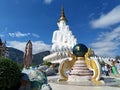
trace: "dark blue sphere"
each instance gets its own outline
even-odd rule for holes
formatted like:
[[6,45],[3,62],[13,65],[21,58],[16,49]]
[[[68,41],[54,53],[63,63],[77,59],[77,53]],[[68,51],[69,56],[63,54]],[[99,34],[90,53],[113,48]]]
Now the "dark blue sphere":
[[77,57],[84,57],[85,53],[89,50],[88,49],[84,44],[76,44],[73,48],[73,54]]

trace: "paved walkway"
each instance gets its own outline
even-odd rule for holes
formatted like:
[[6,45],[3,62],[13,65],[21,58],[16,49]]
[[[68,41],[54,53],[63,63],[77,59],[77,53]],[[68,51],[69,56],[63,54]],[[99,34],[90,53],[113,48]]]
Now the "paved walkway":
[[52,88],[52,90],[120,90],[120,87],[116,87],[104,86],[82,86],[68,85],[59,85],[61,84],[50,83],[50,84]]
[[[64,83],[62,84],[56,83],[55,80],[56,80],[60,77],[58,76],[49,76],[48,78],[49,82],[50,86],[51,84],[52,90],[89,90],[87,89],[92,90],[120,90],[120,77],[118,76],[108,76],[110,77],[103,76],[106,78],[104,79],[106,83],[108,83],[108,85],[106,84],[107,85],[101,86],[87,85],[79,85],[65,84]],[[114,79],[114,82],[110,81],[113,79]]]

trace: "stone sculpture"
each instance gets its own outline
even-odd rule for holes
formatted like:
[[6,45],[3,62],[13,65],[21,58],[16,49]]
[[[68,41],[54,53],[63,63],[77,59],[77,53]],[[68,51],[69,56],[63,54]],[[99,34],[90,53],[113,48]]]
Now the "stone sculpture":
[[72,50],[73,46],[76,45],[77,41],[77,40],[72,33],[72,32],[69,27],[69,25],[67,25],[67,20],[65,16],[64,10],[63,6],[62,9],[60,17],[57,23],[58,27],[58,30],[55,30],[53,33],[52,41],[53,45],[52,43],[51,54],[49,55],[44,57],[43,59],[44,61],[48,61],[54,63],[62,63],[60,62],[66,60],[64,59],[69,59],[69,54],[68,56],[67,52]]
[[59,19],[57,24],[59,29],[53,32],[52,43],[53,43],[52,47],[52,51],[56,51],[60,50],[61,52],[62,49],[66,49],[68,47],[69,48],[73,48],[73,47],[77,42],[77,41],[74,36],[73,36],[71,31],[70,30],[68,25],[66,24],[67,20],[64,13],[64,8],[62,8],[62,10],[61,14],[60,19]]
[[68,53],[72,59],[73,60],[68,60],[70,59],[65,60],[61,63],[59,67],[59,71],[61,78],[61,79],[58,80],[60,81],[66,81],[68,79],[68,75],[67,75],[66,71],[70,71],[72,68],[72,67],[74,64],[76,60],[76,59],[75,55],[70,52],[68,52]]
[[32,44],[30,40],[29,40],[26,45],[25,51],[23,59],[23,63],[25,68],[29,68],[29,67],[32,63]]
[[105,83],[104,82],[103,80],[100,80],[101,75],[101,71],[100,67],[101,69],[99,62],[98,61],[93,59],[93,60],[89,58],[91,54],[91,48],[89,48],[87,53],[85,55],[85,61],[87,65],[88,68],[93,71],[92,82],[97,85],[101,85]]
[[[100,80],[101,76],[100,64],[99,63],[97,60],[94,60],[90,59],[91,51],[90,47],[89,49],[83,44],[78,44],[74,46],[73,50],[73,54],[71,54],[72,61],[71,59],[71,61],[67,60],[63,61],[60,65],[59,71],[61,76],[62,77],[58,80],[60,81],[75,82],[91,82],[92,80],[93,84],[100,85],[104,84],[104,81]],[[70,71],[69,72],[67,75],[66,71]],[[92,72],[93,70],[93,74]]]

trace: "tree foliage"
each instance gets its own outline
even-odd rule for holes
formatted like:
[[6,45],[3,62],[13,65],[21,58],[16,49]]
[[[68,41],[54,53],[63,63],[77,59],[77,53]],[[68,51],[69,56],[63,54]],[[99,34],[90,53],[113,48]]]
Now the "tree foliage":
[[15,89],[20,82],[20,78],[21,72],[19,68],[16,63],[11,60],[10,60],[6,58],[0,58],[0,90],[15,90]]

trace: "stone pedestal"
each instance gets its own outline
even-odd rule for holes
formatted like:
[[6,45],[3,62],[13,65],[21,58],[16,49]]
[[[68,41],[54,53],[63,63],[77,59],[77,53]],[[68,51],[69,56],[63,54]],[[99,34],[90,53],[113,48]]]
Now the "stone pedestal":
[[86,82],[91,81],[91,80],[93,73],[92,71],[91,71],[87,68],[85,60],[77,60],[73,66],[71,71],[70,72],[68,76],[68,80],[66,81],[71,82]]

